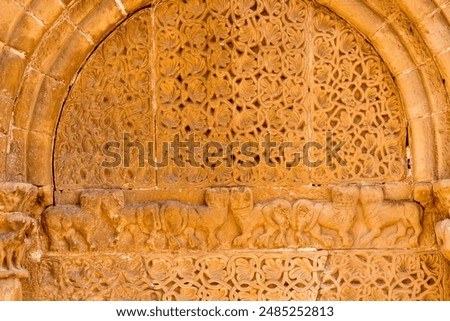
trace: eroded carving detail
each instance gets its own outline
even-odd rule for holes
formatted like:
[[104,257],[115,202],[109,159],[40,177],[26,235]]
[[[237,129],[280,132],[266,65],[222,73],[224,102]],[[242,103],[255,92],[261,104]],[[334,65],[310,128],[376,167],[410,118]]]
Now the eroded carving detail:
[[[361,202],[365,221],[369,231],[361,240],[361,244],[373,245],[374,240],[381,235],[382,230],[391,226],[396,226],[396,230],[395,234],[389,236],[389,241],[392,245],[396,244],[398,240],[404,237],[408,234],[408,229],[412,228],[412,235],[408,236],[408,242],[410,247],[418,247],[419,243],[419,237],[422,231],[421,223],[423,216],[423,210],[421,206],[414,202],[396,202],[384,200],[384,193],[381,187],[361,187]],[[387,242],[384,238],[383,242]]]
[[[406,176],[406,133],[405,118],[395,84],[381,58],[360,34],[334,14],[310,1],[303,0],[273,1],[253,0],[249,2],[209,0],[201,3],[179,0],[161,2],[155,10],[145,9],[116,30],[94,53],[78,77],[66,102],[57,133],[55,152],[55,176],[57,189],[154,186],[157,174],[159,186],[258,186],[289,186],[301,184],[369,181],[376,182],[399,181]],[[201,147],[192,155],[184,149],[179,155],[185,166],[180,168],[172,159],[173,153],[160,147],[163,141],[173,141],[175,134],[183,142],[193,135],[198,143],[216,142],[223,147],[231,143],[261,143],[269,132],[274,143],[291,142],[292,146],[286,150],[272,149],[269,156],[259,150],[254,160],[241,150],[229,146],[222,151],[228,156],[219,164],[206,167]],[[297,156],[303,152],[304,143],[313,141],[332,149],[326,136],[332,131],[335,144],[346,142],[339,153],[346,164],[330,163],[324,148],[310,155],[313,161],[319,160],[324,163],[317,167]],[[155,170],[148,162],[168,156],[169,163]],[[114,152],[120,153],[122,163],[110,167],[100,166],[105,159],[113,163],[116,159]],[[111,145],[107,157],[102,154],[107,141],[121,142],[123,146]],[[159,148],[145,144],[154,140]],[[253,162],[253,167],[242,166],[248,161]],[[144,150],[131,142],[141,142]],[[194,166],[191,156],[201,165]],[[149,24],[154,17],[154,30]],[[125,144],[130,147],[127,155]]]
[[229,191],[224,188],[210,188],[205,191],[205,200],[206,206],[191,206],[173,201],[169,201],[162,204],[160,213],[161,227],[166,234],[169,242],[169,248],[173,249],[182,248],[208,248],[210,249],[218,247],[220,242],[217,238],[217,233],[226,221],[228,217]]
[[[143,10],[117,29],[93,54],[76,80],[65,104],[58,127],[54,155],[55,177],[58,188],[98,188],[111,187],[122,188],[152,186],[155,176],[153,168],[148,164],[148,153],[142,153],[142,160],[139,156],[140,151],[136,146],[136,141],[144,145],[153,139],[153,114],[150,89],[151,83],[151,10]],[[114,157],[113,153],[119,153],[120,159]],[[123,148],[129,148],[129,152],[123,152]],[[125,140],[130,143],[125,147]],[[116,144],[121,142],[120,149]],[[104,160],[110,165],[104,165]],[[105,155],[105,148],[109,150]]]
[[233,245],[237,247],[243,247],[278,248],[287,247],[288,244],[286,234],[290,229],[291,207],[290,202],[280,199],[266,203],[258,204],[253,203],[253,195],[251,189],[242,187],[231,189],[230,202],[230,210],[240,230],[241,234],[233,240]]
[[426,252],[418,253],[395,251],[381,253],[377,251],[359,251],[353,252],[339,251],[330,256],[323,277],[323,282],[319,297],[320,300],[346,300],[350,301],[367,300],[390,300],[395,301],[410,300],[414,301],[431,300],[445,300],[445,291],[443,287],[443,279],[445,275],[444,263],[440,255],[436,252]]
[[150,244],[154,247],[156,242],[157,235],[156,232],[162,228],[159,221],[159,204],[149,202],[142,204],[135,204],[125,205],[118,213],[117,234],[117,246],[119,250],[135,251],[145,248]]
[[29,276],[28,271],[23,266],[24,257],[31,245],[33,235],[36,231],[36,221],[32,218],[22,213],[17,212],[15,213],[0,213],[0,279],[4,278],[13,277],[24,278]]
[[191,254],[153,254],[129,255],[122,258],[115,256],[48,257],[43,260],[39,274],[40,287],[38,297],[47,300],[314,300],[319,290],[321,276],[326,260],[326,252],[302,253],[249,253],[229,254],[225,253]]
[[[350,247],[355,243],[351,234],[350,234],[357,215],[357,205],[359,198],[359,187],[335,187],[332,191],[332,202],[315,202],[308,200],[300,200],[294,203],[293,208],[293,222],[296,232],[296,236],[300,244],[307,246],[315,243],[309,236],[320,242],[321,246],[328,248],[333,246],[337,247],[341,244],[344,247]],[[323,231],[323,227],[336,232],[340,238],[339,240]]]
[[446,220],[441,221],[436,224],[436,230],[435,228],[436,234],[437,242],[443,255],[449,260],[450,260],[450,219],[446,219]]
[[117,236],[116,229],[122,229],[123,223],[117,223],[119,216],[119,212],[124,208],[124,199],[122,191],[94,190],[85,192],[80,196],[80,206],[75,206],[71,205],[65,206],[61,205],[48,208],[43,214],[45,227],[50,240],[50,249],[53,251],[62,251],[67,250],[71,251],[104,250],[110,248],[117,240]]
[[336,186],[331,188],[331,201],[322,201],[303,199],[292,201],[280,198],[261,203],[254,202],[252,189],[248,187],[222,188],[207,188],[204,194],[204,205],[193,205],[169,199],[160,203],[153,202],[125,204],[122,190],[96,190],[82,192],[80,206],[68,205],[50,207],[44,214],[44,222],[50,243],[49,250],[58,252],[71,251],[109,250],[116,249],[123,251],[152,251],[156,250],[255,248],[265,249],[313,247],[323,249],[363,247],[397,248],[406,246],[414,248],[419,246],[419,237],[422,231],[422,209],[419,204],[409,201],[386,201],[381,187],[363,187],[361,191],[358,186]]

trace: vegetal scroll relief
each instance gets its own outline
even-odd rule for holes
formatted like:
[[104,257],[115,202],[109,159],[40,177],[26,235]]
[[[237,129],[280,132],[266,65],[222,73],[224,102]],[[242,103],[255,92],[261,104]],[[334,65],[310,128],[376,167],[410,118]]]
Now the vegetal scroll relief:
[[[179,186],[205,188],[209,186],[295,186],[299,184],[313,184],[402,181],[406,176],[406,117],[394,79],[379,54],[355,28],[315,1],[299,0],[273,1],[210,0],[204,1],[166,0],[151,8],[145,8],[132,16],[107,37],[92,54],[75,80],[64,106],[56,134],[54,161],[56,189],[61,190],[91,188],[130,188]],[[196,143],[205,144],[213,142],[229,147],[238,142],[258,143],[263,142],[268,132],[275,143],[292,142],[286,153],[273,148],[268,158],[272,167],[256,161],[252,169],[242,165],[249,159],[243,149],[232,148],[225,162],[218,162],[212,167],[204,163],[197,167],[193,162],[203,158],[193,152],[194,158],[186,162],[187,154],[184,150],[179,158],[161,146],[178,135],[181,142],[195,135]],[[320,159],[323,165],[313,166],[297,161],[295,154],[302,151],[308,142],[327,143],[326,134],[331,132],[337,141],[346,143],[339,152],[348,166],[329,166],[325,149],[315,151],[314,159]],[[168,160],[164,166],[152,166],[150,154],[155,158]],[[149,142],[154,142],[158,148],[141,151]],[[267,159],[261,150],[256,153],[260,160]],[[186,161],[185,166],[177,166],[175,159]],[[101,165],[105,161],[116,164],[106,167]]]
[[296,251],[254,251],[229,252],[219,253],[215,252],[141,253],[128,254],[125,258],[108,255],[81,255],[65,257],[55,256],[44,257],[38,271],[39,287],[36,291],[36,299],[43,300],[232,300],[418,300],[445,300],[445,289],[442,285],[445,272],[443,258],[435,251],[418,252],[405,250],[381,252],[377,250],[315,251],[302,252]]

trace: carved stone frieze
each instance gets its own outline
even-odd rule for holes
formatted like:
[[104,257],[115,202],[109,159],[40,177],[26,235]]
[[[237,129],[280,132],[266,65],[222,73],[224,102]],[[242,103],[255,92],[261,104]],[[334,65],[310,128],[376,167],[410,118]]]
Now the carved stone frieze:
[[94,190],[81,192],[80,205],[59,205],[48,208],[43,215],[44,228],[48,236],[50,250],[57,252],[109,251],[113,250],[132,251],[234,249],[326,248],[417,248],[422,230],[423,209],[419,204],[411,201],[386,201],[382,187],[335,186],[331,191],[331,200],[298,199],[293,201],[281,198],[276,198],[266,202],[254,202],[252,189],[248,187],[220,188],[209,188],[204,191],[204,205],[193,205],[173,200],[125,204],[123,190]]
[[367,251],[269,252],[254,251],[234,253],[230,252],[186,253],[171,254],[167,253],[108,255],[47,256],[43,259],[36,276],[39,285],[35,299],[46,300],[317,300],[441,300],[445,298],[445,290],[442,283],[445,273],[445,263],[437,252],[389,251],[382,252]]

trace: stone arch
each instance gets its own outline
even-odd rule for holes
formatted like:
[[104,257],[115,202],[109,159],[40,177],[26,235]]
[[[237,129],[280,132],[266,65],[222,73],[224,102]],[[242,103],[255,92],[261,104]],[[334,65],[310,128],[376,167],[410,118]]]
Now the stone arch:
[[[94,43],[88,32],[72,25],[68,20],[69,15],[61,17],[46,35],[34,55],[33,63],[29,67],[19,95],[12,128],[13,140],[11,153],[8,157],[10,179],[14,178],[39,185],[51,185],[51,162],[53,133],[64,97],[70,82],[96,44],[120,22],[126,18],[118,7],[111,7],[115,14],[113,19],[105,19],[109,22],[102,26],[96,26],[96,39]],[[434,161],[435,144],[426,143],[436,141],[433,123],[430,117],[432,113],[421,78],[409,53],[397,36],[381,17],[375,13],[366,5],[358,1],[325,1],[320,2],[354,25],[360,32],[368,38],[380,54],[398,80],[398,85],[403,98],[411,128],[412,155],[415,181],[432,181],[438,178]],[[100,9],[89,13],[82,21],[93,21],[105,14]],[[57,36],[63,30],[71,36],[61,37]],[[133,7],[134,10],[151,2],[145,2]],[[56,63],[52,70],[51,66],[58,60],[60,64]],[[36,65],[40,58],[43,63]],[[390,38],[392,42],[383,41]],[[56,45],[54,39],[59,39]]]
[[[349,262],[349,267],[359,266],[367,272],[359,284],[367,282],[368,288],[379,288],[378,279],[373,278],[373,268],[383,261],[383,276],[398,284],[399,277],[398,270],[406,262],[417,262],[405,279],[408,283],[413,279],[425,287],[416,287],[408,293],[389,294],[389,299],[446,299],[448,283],[442,255],[436,248],[434,222],[448,215],[446,181],[434,185],[435,199],[432,195],[431,184],[416,184],[413,189],[410,183],[431,182],[449,177],[449,111],[447,97],[449,86],[448,32],[448,1],[419,0],[412,4],[405,0],[313,0],[330,9],[356,28],[378,51],[395,77],[407,110],[414,173],[410,182],[383,186],[331,186],[311,187],[301,191],[281,189],[269,195],[247,188],[225,188],[211,189],[218,194],[234,193],[244,199],[250,195],[255,207],[277,207],[286,209],[287,203],[295,201],[297,207],[319,204],[327,208],[354,197],[357,190],[364,191],[364,197],[360,198],[361,206],[368,206],[367,197],[379,203],[387,216],[398,218],[406,207],[414,216],[413,223],[419,222],[421,210],[418,203],[411,202],[412,198],[425,208],[425,217],[422,223],[423,231],[416,245],[407,244],[409,235],[403,237],[400,246],[383,243],[395,225],[382,230],[384,234],[367,247],[357,245],[338,251],[318,251],[304,254],[300,251],[276,251],[278,245],[268,244],[272,250],[259,252],[255,249],[231,253],[228,261],[226,253],[189,253],[186,260],[207,268],[210,260],[220,262],[229,272],[243,263],[256,261],[262,272],[267,266],[271,270],[276,260],[293,271],[309,270],[314,266],[333,271],[337,278],[348,271],[348,266],[339,265],[341,261]],[[6,104],[14,118],[8,131],[1,127],[0,144],[10,137],[7,163],[9,180],[28,182],[40,186],[52,186],[52,160],[55,131],[68,92],[86,60],[104,39],[134,12],[158,2],[146,0],[48,0],[49,11],[42,11],[42,1],[34,0],[24,5],[14,19],[14,35],[4,41],[0,22],[0,61],[7,61],[7,70],[17,82],[8,87],[2,87],[5,77],[0,78],[0,105]],[[7,206],[5,211],[23,211],[32,216],[41,218],[45,227],[47,214],[70,222],[73,215],[89,207],[85,200],[102,199],[108,205],[125,206],[130,225],[139,225],[136,209],[143,210],[144,201],[152,210],[161,205],[170,205],[176,223],[176,211],[186,207],[196,212],[211,213],[208,201],[203,196],[203,190],[196,193],[182,189],[170,194],[165,191],[155,196],[143,191],[83,191],[79,198],[76,191],[63,201],[55,197],[53,205],[43,214],[44,207],[51,205],[50,188],[37,188],[29,184],[6,183],[0,187],[4,204],[15,204],[18,200],[12,200],[22,189],[31,187],[34,206]],[[36,255],[30,255],[30,266],[37,264],[39,272],[32,272],[33,285],[30,290],[36,298],[73,298],[56,279],[52,283],[52,265],[62,263],[75,268],[80,261],[92,266],[101,266],[104,259],[111,263],[113,273],[131,270],[129,287],[136,290],[136,282],[143,277],[132,273],[139,264],[161,271],[167,270],[167,265],[161,264],[161,252],[131,253],[133,268],[123,268],[123,259],[100,251],[94,255],[83,253],[79,258],[66,255],[47,255],[46,236],[39,236]],[[321,292],[313,292],[313,299],[381,299],[386,298],[386,293],[343,293],[342,286],[354,281],[343,278],[338,282],[328,272],[318,279],[315,271],[314,280]],[[21,44],[17,39],[27,28],[21,28],[30,18],[42,28],[34,28],[36,37]],[[162,297],[152,289],[146,288],[146,292],[137,294],[131,299],[172,299],[178,297],[175,290],[168,296]],[[290,284],[288,299],[312,299],[295,286],[296,280],[287,279],[281,285]],[[67,245],[77,251],[77,242],[84,236],[69,230]],[[179,262],[184,254],[163,252],[165,262]],[[247,298],[262,299],[281,299],[275,295],[243,293]],[[123,299],[123,293],[102,293],[104,299]],[[181,291],[182,298],[200,298],[194,294]],[[39,287],[34,280],[48,279],[46,286]],[[219,297],[221,293],[205,292],[203,297]],[[426,272],[423,280],[416,280],[417,271]],[[421,228],[413,224],[415,238],[419,236]],[[78,279],[87,289],[91,280]],[[242,236],[232,228],[231,238]],[[352,234],[358,242],[362,241],[361,234]],[[5,0],[9,3],[27,3],[19,0]],[[437,291],[421,290],[432,285]],[[234,293],[231,299],[241,299],[238,293]],[[122,250],[131,251],[130,247],[120,245]],[[147,250],[151,247],[146,243],[141,249]],[[404,26],[396,18],[404,19]],[[166,203],[169,198],[178,201]],[[246,224],[241,224],[242,233]],[[232,286],[230,281],[224,287]]]

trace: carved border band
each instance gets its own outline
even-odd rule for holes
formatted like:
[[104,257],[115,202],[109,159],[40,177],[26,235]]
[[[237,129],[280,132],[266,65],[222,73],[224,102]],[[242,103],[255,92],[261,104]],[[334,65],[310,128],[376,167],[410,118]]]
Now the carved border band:
[[444,300],[446,295],[443,285],[445,270],[445,261],[437,251],[418,252],[408,251],[376,251],[260,252],[243,251],[239,253],[185,253],[169,254],[165,253],[109,255],[48,255],[43,258],[38,271],[38,286],[35,299],[44,300],[317,300]]

